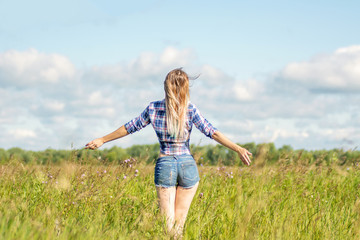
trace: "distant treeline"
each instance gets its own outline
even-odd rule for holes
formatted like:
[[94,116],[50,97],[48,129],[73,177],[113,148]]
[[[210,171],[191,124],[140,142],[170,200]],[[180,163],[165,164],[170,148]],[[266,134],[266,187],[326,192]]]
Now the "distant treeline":
[[[66,161],[87,164],[121,164],[127,159],[135,159],[137,163],[146,164],[153,164],[156,160],[159,154],[159,144],[153,144],[151,145],[134,145],[128,148],[114,147],[107,149],[93,151],[84,149],[78,150],[61,150],[47,149],[43,151],[29,151],[18,148],[13,148],[6,150],[0,148],[0,164],[10,163],[14,161],[29,164],[57,164]],[[277,149],[273,143],[264,143],[262,144],[248,143],[246,144],[239,144],[253,153],[253,163],[258,165],[282,163],[289,164],[302,164],[306,165],[313,164],[321,164],[354,165],[358,165],[360,161],[360,151],[346,151],[341,149],[309,151],[307,150],[294,150],[289,144]],[[220,145],[207,145],[203,146],[191,145],[191,151],[198,164],[214,166],[219,165],[231,166],[242,165],[241,161],[236,153]]]

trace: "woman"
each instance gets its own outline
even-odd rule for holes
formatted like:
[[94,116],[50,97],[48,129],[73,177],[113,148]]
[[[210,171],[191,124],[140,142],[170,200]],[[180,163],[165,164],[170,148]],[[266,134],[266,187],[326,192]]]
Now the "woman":
[[170,232],[175,225],[175,234],[181,234],[183,229],[187,214],[198,186],[199,176],[196,163],[190,152],[189,146],[190,132],[191,134],[193,124],[203,133],[214,140],[237,153],[244,164],[250,165],[251,161],[250,159],[251,153],[228,139],[219,131],[210,124],[200,113],[196,106],[189,101],[189,79],[187,74],[181,69],[175,69],[168,73],[164,82],[165,100],[159,101],[151,102],[141,115],[122,126],[115,131],[101,138],[96,139],[86,144],[86,149],[96,149],[105,143],[125,136],[141,129],[151,123],[156,133],[160,143],[160,154],[155,167],[155,181],[160,209],[167,219],[167,227]]

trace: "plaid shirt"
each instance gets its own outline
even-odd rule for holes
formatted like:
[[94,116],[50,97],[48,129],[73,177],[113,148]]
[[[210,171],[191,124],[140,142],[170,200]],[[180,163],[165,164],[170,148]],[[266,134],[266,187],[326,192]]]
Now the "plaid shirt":
[[200,113],[194,104],[189,103],[186,119],[185,131],[186,131],[185,137],[181,138],[176,138],[170,135],[167,130],[166,123],[166,113],[165,100],[159,101],[151,102],[143,112],[137,117],[125,124],[125,127],[128,133],[133,133],[145,127],[150,123],[151,123],[157,135],[160,145],[160,153],[168,155],[177,155],[190,154],[189,143],[193,124],[203,133],[208,137],[212,138],[212,136],[217,129],[212,126]]

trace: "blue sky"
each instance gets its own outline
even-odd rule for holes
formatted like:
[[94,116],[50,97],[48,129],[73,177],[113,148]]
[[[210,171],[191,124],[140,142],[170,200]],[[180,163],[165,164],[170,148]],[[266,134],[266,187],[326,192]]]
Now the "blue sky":
[[[360,20],[358,1],[300,1],[296,2],[278,1],[178,1],[18,1],[0,1],[0,93],[3,97],[0,101],[0,148],[19,147],[36,150],[50,147],[57,149],[83,146],[87,141],[112,131],[140,113],[149,102],[163,97],[162,82],[167,72],[176,67],[183,67],[191,75],[201,74],[200,78],[192,83],[191,100],[198,105],[205,117],[236,142],[274,142],[279,147],[287,143],[296,148],[318,149],[327,148],[356,148],[359,144],[360,34],[357,30]],[[152,143],[157,141],[149,126],[141,133],[110,143],[106,147],[117,145],[126,147],[136,143]],[[212,143],[194,131],[192,143]]]

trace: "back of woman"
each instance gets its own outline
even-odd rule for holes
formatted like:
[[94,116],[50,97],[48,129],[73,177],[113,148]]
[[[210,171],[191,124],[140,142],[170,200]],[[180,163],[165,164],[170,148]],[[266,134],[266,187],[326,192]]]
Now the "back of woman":
[[115,131],[101,138],[96,139],[86,144],[86,148],[91,149],[95,149],[107,142],[120,138],[138,131],[150,124],[153,126],[160,144],[160,150],[159,157],[156,162],[154,180],[157,192],[159,205],[162,214],[166,216],[168,232],[177,236],[182,234],[184,223],[193,198],[195,194],[200,180],[196,163],[190,152],[190,136],[194,125],[206,136],[213,139],[237,153],[244,164],[249,165],[251,153],[228,139],[209,122],[201,114],[197,107],[190,102],[189,87],[189,76],[181,69],[174,69],[168,73],[164,81],[165,99],[158,101],[151,102],[139,116],[133,119]]
[[164,155],[175,155],[190,154],[189,144],[191,132],[194,124],[202,133],[211,138],[216,130],[200,113],[196,106],[189,102],[187,105],[183,128],[181,131],[182,135],[178,134],[174,134],[169,131],[167,120],[166,102],[165,99],[160,101],[151,102],[145,110],[136,118],[125,124],[126,129],[130,134],[138,131],[149,124],[153,126],[160,144],[160,153]]

